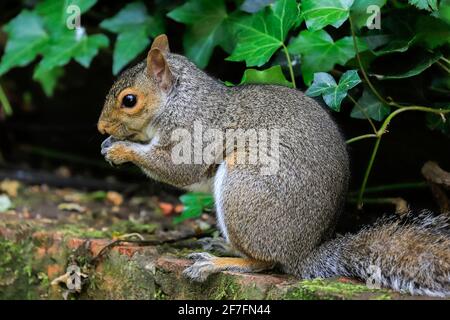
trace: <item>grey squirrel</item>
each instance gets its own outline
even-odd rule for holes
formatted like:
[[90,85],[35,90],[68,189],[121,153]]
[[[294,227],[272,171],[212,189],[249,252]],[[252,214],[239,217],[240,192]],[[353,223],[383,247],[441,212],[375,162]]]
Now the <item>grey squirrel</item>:
[[[433,217],[427,214],[413,218],[409,215],[410,224],[400,220],[383,220],[356,233],[333,238],[335,225],[343,208],[349,177],[349,160],[345,142],[334,120],[318,103],[298,90],[272,85],[250,85],[228,87],[199,69],[185,57],[170,52],[167,36],[161,34],[154,41],[145,61],[125,71],[115,82],[107,96],[98,124],[99,132],[110,135],[102,144],[102,153],[109,162],[116,164],[130,162],[138,166],[151,178],[186,190],[197,190],[201,188],[212,191],[215,199],[218,225],[223,236],[240,257],[216,257],[204,252],[189,256],[196,261],[185,270],[185,275],[194,280],[203,281],[211,274],[226,270],[242,272],[257,272],[277,266],[287,273],[303,278],[345,276],[377,281],[381,285],[398,291],[435,296],[450,296],[450,235],[445,217]],[[239,156],[250,156],[261,151],[248,143],[239,149],[233,144],[214,143],[215,161],[188,161],[174,162],[173,151],[177,143],[172,134],[181,128],[188,134],[195,134],[195,123],[223,131],[232,129],[277,131],[278,136],[268,138],[268,145],[275,141],[277,154],[274,170],[268,174],[261,171],[270,161],[263,162],[238,161]],[[187,147],[197,148],[193,140],[188,140]]]

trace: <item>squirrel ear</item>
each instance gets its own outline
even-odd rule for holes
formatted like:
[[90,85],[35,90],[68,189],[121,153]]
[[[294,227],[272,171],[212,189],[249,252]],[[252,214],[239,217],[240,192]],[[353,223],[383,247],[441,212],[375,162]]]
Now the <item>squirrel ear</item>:
[[167,91],[171,88],[173,81],[173,77],[169,67],[165,58],[162,51],[158,48],[152,48],[149,52],[147,58],[147,71],[150,76],[158,83],[160,87],[163,91]]
[[161,34],[155,38],[153,42],[150,50],[154,49],[158,49],[162,51],[164,54],[170,52],[169,44],[167,36],[165,34]]

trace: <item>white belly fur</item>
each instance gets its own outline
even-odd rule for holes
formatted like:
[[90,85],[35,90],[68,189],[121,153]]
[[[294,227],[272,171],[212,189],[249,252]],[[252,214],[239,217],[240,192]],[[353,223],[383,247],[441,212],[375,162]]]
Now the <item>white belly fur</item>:
[[227,242],[229,241],[227,229],[224,218],[223,205],[222,193],[223,183],[226,173],[226,165],[224,161],[218,168],[214,180],[214,195],[216,207],[216,214],[218,226],[223,236]]

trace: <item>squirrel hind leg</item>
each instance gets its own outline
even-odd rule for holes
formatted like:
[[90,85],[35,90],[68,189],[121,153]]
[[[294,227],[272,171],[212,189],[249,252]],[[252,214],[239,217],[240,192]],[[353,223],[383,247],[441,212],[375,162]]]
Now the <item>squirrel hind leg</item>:
[[240,258],[232,257],[234,258],[217,257],[205,252],[201,253],[193,253],[187,257],[196,261],[183,271],[184,276],[193,281],[202,282],[206,280],[210,275],[224,271],[240,272],[244,273],[249,272],[258,272],[271,269],[274,266],[270,263],[260,261],[246,258]]

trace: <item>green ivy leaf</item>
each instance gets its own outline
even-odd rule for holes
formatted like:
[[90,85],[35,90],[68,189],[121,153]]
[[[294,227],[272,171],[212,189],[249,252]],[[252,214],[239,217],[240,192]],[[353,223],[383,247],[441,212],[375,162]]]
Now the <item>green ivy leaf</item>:
[[356,102],[359,104],[354,106],[350,116],[354,118],[361,119],[366,119],[368,116],[373,119],[377,121],[382,121],[386,116],[390,114],[391,108],[387,105],[383,103],[376,97],[374,95],[369,89],[365,89],[361,98]]
[[13,19],[6,25],[4,29],[8,36],[8,41],[6,45],[5,52],[0,63],[0,75],[4,74],[12,68],[18,66],[24,66],[34,60],[38,54],[42,52],[42,47],[47,43],[49,39],[48,35],[44,29],[42,20],[35,12],[31,12],[27,10],[23,10],[20,14]]
[[231,61],[241,61],[245,60],[247,66],[260,66],[266,63],[279,48],[284,45],[284,41],[289,30],[292,28],[299,18],[299,9],[295,0],[279,0],[263,11],[243,19],[233,19],[233,24],[238,31],[237,36],[238,38],[236,47],[231,56],[225,59]]
[[312,31],[320,30],[326,26],[331,25],[338,29],[348,18],[351,5],[353,4],[353,0],[303,0],[301,3],[301,7],[302,15],[305,20],[307,28]]
[[[286,79],[282,71],[281,66],[277,65],[264,70],[250,69],[246,69],[239,85],[246,84],[267,84],[280,85],[290,87],[292,87],[292,83]],[[232,83],[227,82],[228,85],[233,86]]]
[[35,9],[38,14],[43,18],[45,25],[49,31],[53,34],[57,34],[64,31],[64,29],[67,29],[67,19],[73,18],[75,11],[70,10],[69,6],[73,5],[78,7],[80,11],[80,15],[87,11],[96,4],[97,0],[62,0],[58,1],[52,0],[44,0],[37,5]]
[[[289,52],[292,54],[301,54],[301,65],[304,82],[309,85],[311,82],[314,73],[320,71],[328,71],[332,70],[335,64],[339,64],[344,65],[347,61],[355,56],[353,41],[352,37],[345,37],[334,42],[330,35],[324,30],[315,31],[303,30],[288,46]],[[358,39],[358,50],[361,52],[367,50],[367,45],[360,39]]]
[[403,63],[391,68],[389,72],[382,74],[371,72],[370,71],[370,75],[374,76],[381,80],[395,79],[399,79],[411,77],[419,74],[430,67],[442,57],[442,53],[438,52],[433,53],[429,52],[423,52],[414,55],[413,59],[407,63]]
[[305,94],[312,97],[322,95],[325,102],[330,108],[336,111],[340,111],[341,102],[346,96],[348,91],[357,85],[361,82],[361,80],[356,70],[349,70],[342,75],[338,85],[330,74],[322,72],[316,73],[314,75],[314,79],[313,84],[309,87]]
[[381,56],[392,53],[399,52],[406,52],[417,40],[417,36],[414,36],[409,39],[395,39],[395,38],[388,41],[386,45],[382,46],[376,50],[372,50],[373,54],[377,56]]
[[434,49],[439,46],[446,44],[450,44],[450,28],[449,24],[441,20],[431,16],[419,16],[415,28],[416,32],[416,36],[419,42],[425,46],[430,49]]
[[45,77],[44,73],[51,72],[56,67],[60,67],[65,65],[73,58],[78,62],[85,67],[88,67],[92,59],[97,53],[100,48],[107,47],[109,42],[108,38],[104,35],[101,34],[89,36],[83,33],[84,29],[71,30],[67,29],[50,42],[43,50],[43,58],[37,66],[34,73],[34,77],[38,79]]
[[274,0],[245,0],[243,4],[241,5],[240,9],[243,11],[250,13],[255,13],[261,10],[268,5],[276,1]]
[[105,35],[99,34],[87,36],[82,39],[79,43],[74,53],[74,59],[79,63],[86,68],[88,68],[93,58],[97,55],[100,48],[106,48],[109,44],[109,39]]
[[450,24],[450,0],[441,0],[439,4],[438,17],[442,20],[449,24]]
[[355,0],[350,9],[351,18],[355,25],[359,28],[366,26],[367,20],[367,19],[371,17],[373,13],[369,13],[368,14],[367,9],[372,5],[378,6],[380,9],[386,4],[386,0]]
[[191,0],[171,11],[167,15],[174,20],[189,25],[183,41],[185,54],[201,68],[206,67],[214,49],[217,45],[221,45],[225,50],[229,49],[229,36],[226,31],[227,29],[227,22],[228,16],[225,5],[223,0],[212,1],[208,0]]
[[37,76],[33,76],[33,79],[37,81],[41,84],[42,88],[47,96],[49,97],[53,95],[54,91],[59,79],[63,76],[64,72],[63,68],[59,67],[57,67],[47,72],[42,73]]
[[101,22],[100,26],[109,31],[118,34],[114,48],[113,59],[113,74],[116,75],[126,65],[138,55],[149,45],[150,41],[149,37],[155,37],[164,32],[162,25],[157,19],[148,15],[146,6],[140,2],[134,2],[127,5],[123,8],[113,17],[105,20]]
[[420,9],[430,11],[436,11],[437,9],[437,0],[408,0],[409,4],[413,5]]
[[183,211],[181,215],[173,219],[173,223],[179,223],[185,220],[190,219],[196,218],[200,217],[205,209],[211,210],[214,206],[214,199],[212,195],[208,193],[196,192],[188,193],[181,196],[180,200],[183,204]]

